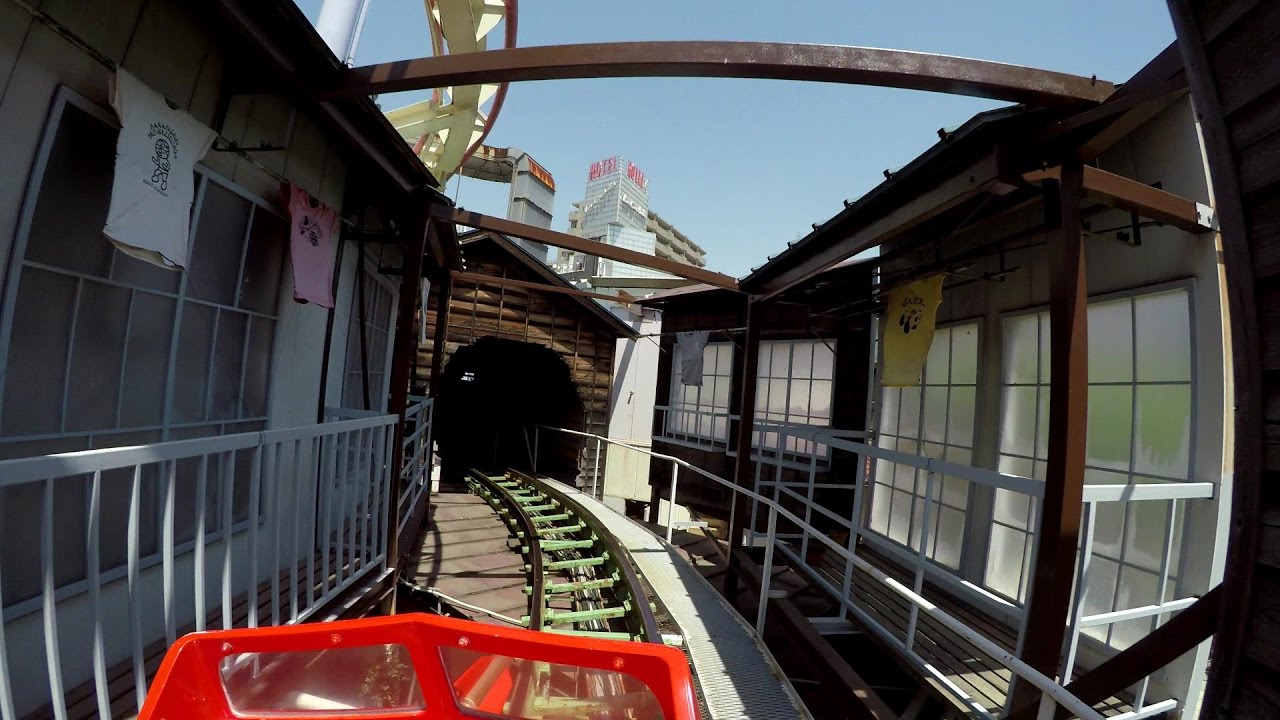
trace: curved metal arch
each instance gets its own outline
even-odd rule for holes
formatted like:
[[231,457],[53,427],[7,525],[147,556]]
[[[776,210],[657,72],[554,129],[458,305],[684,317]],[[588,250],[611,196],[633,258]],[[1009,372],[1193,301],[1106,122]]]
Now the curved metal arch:
[[1115,90],[1111,83],[1093,78],[1002,63],[918,52],[850,46],[761,42],[694,41],[656,41],[580,44],[516,48],[383,63],[346,70],[324,95],[334,98],[451,86],[557,79],[620,77],[714,77],[794,80],[880,86],[974,96],[1040,106],[1101,102]]

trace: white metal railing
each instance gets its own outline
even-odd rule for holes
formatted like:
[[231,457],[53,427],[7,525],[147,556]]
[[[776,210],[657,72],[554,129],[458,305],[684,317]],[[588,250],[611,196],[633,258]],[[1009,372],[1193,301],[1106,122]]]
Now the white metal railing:
[[[242,602],[247,627],[305,621],[363,578],[390,571],[385,558],[395,416],[376,415],[309,426],[0,461],[0,493],[6,518],[20,517],[32,534],[23,547],[4,546],[0,587],[32,587],[19,554],[39,553],[38,590],[32,598],[0,598],[5,620],[0,626],[0,715],[12,719],[49,703],[54,717],[66,717],[65,691],[92,681],[94,706],[103,717],[111,717],[109,685],[121,676],[107,668],[128,665],[139,708],[147,690],[146,647],[162,640],[169,645],[186,629],[204,630],[211,621],[229,629]],[[103,507],[118,504],[127,495],[127,511],[121,516]],[[259,608],[260,595],[269,585],[269,600]],[[29,658],[27,662],[9,664],[8,658]]]
[[[831,434],[821,428],[795,427],[779,431],[804,433],[804,437],[854,455],[855,481],[850,484],[817,483],[817,463],[810,460],[806,482],[787,481],[781,471],[795,467],[777,459],[757,457],[756,486],[749,491],[680,459],[638,447],[633,444],[575,431],[555,429],[671,462],[673,475],[666,495],[670,505],[665,525],[668,542],[682,523],[672,522],[681,468],[752,500],[753,513],[763,509],[767,514],[764,533],[765,569],[761,597],[766,597],[774,551],[781,552],[841,603],[841,620],[853,614],[891,646],[897,646],[925,672],[939,681],[980,716],[991,716],[993,711],[969,696],[915,651],[920,612],[927,614],[1058,703],[1076,712],[1084,710],[1056,692],[1063,688],[1017,661],[1026,617],[1022,603],[1001,596],[928,558],[931,508],[940,504],[941,477],[954,477],[1003,491],[1024,495],[1038,506],[1044,490],[1042,481],[878,447]],[[1084,616],[1082,601],[1089,588],[1089,565],[1099,503],[1168,501],[1164,558],[1158,587],[1165,587],[1170,573],[1169,560],[1178,502],[1213,496],[1212,483],[1170,482],[1134,485],[1090,485],[1084,489],[1085,521],[1082,530],[1071,625],[1066,630],[1068,652],[1061,677],[1071,678],[1084,629],[1149,617],[1157,624],[1170,613],[1189,607],[1196,597],[1165,601],[1161,595],[1148,605]],[[906,465],[924,474],[924,519],[917,545],[903,546],[867,527],[864,497],[868,471],[878,460]],[[1018,629],[1019,646],[1010,652],[948,614],[923,597],[926,579],[934,586],[968,601]],[[905,637],[900,639],[851,600],[856,569],[908,601],[910,608]],[[835,551],[846,565],[838,588],[807,562],[809,542],[816,541]],[[912,574],[910,588],[856,555],[860,542],[889,557]],[[813,500],[818,488],[853,490],[851,515],[843,517]],[[1149,677],[1140,683],[1130,720],[1157,714],[1177,705],[1171,698],[1146,705]],[[814,512],[849,532],[849,540],[843,546],[812,525]],[[784,498],[802,504],[804,517],[781,506]],[[794,527],[790,536],[778,531],[779,516]],[[763,631],[764,609],[759,610],[756,629]],[[767,464],[774,475],[772,482],[763,476],[762,469]],[[1080,717],[1099,717],[1091,710]],[[737,503],[731,503],[730,524]]]
[[[843,432],[815,426],[756,421],[753,444],[754,492],[802,504],[805,522],[812,523],[814,512],[850,532],[850,551],[861,542],[914,574],[917,588],[926,578],[1017,630],[1017,652],[1021,651],[1025,626],[1023,598],[1034,558],[1043,489],[1042,481],[886,449],[868,450],[866,443],[849,441],[868,437],[865,433]],[[981,578],[966,578],[955,570],[933,560],[928,548],[933,511],[941,512],[941,477],[953,477],[999,492],[1021,496],[1031,519],[1024,531],[1030,560],[1011,568],[1018,591],[1003,594]],[[1100,503],[1165,502],[1167,514],[1162,541],[1164,549],[1155,588],[1166,588],[1171,574],[1170,560],[1180,504],[1186,500],[1212,497],[1215,490],[1213,483],[1168,481],[1143,484],[1087,485],[1084,490],[1081,538],[1063,677],[1072,677],[1083,641],[1103,655],[1111,652],[1107,645],[1088,636],[1088,630],[1143,618],[1157,626],[1170,614],[1195,603],[1195,596],[1168,600],[1157,590],[1145,605],[1084,616],[1083,606],[1094,578],[1089,571]],[[913,506],[918,500],[923,506],[921,529],[910,530],[905,544],[869,527],[861,491],[880,464],[875,460],[907,466],[920,478],[915,484]],[[857,471],[856,483],[816,482],[818,471],[828,469],[836,451],[852,453]],[[854,511],[848,519],[834,513],[813,499],[816,489],[854,492]],[[811,533],[777,531],[774,537],[799,544],[799,552],[784,543],[778,549],[806,569]],[[1146,706],[1150,677],[1140,682],[1134,700],[1136,718],[1163,711],[1168,700]],[[755,544],[766,534],[760,531],[759,504],[753,501],[747,533],[747,544]],[[761,450],[761,444],[774,448],[792,446],[794,440],[820,452],[790,454]],[[843,588],[825,587],[834,595],[848,597],[848,571]],[[820,584],[826,580],[815,572],[809,572]],[[765,432],[775,437],[762,444]],[[795,480],[797,473],[805,473],[805,480]],[[924,497],[914,496],[923,485]],[[849,610],[842,605],[841,620]],[[654,436],[672,442],[670,436]]]
[[[852,577],[852,567],[861,570],[883,588],[909,602],[913,629],[919,613],[924,613],[1037,689],[1041,692],[1039,717],[1051,718],[1056,706],[1061,706],[1077,717],[1087,720],[1101,720],[1102,715],[1054,681],[1023,662],[1019,658],[922,596],[920,587],[910,588],[860,557],[852,549],[837,542],[807,523],[805,519],[787,510],[775,499],[745,488],[676,457],[643,449],[630,444],[590,433],[543,426],[544,430],[565,433],[591,439],[672,463],[672,479],[668,496],[671,506],[666,525],[668,542],[677,523],[672,523],[680,472],[684,469],[731,492],[731,527],[738,495],[745,496],[767,511],[765,554],[755,627],[758,634],[763,638],[775,549],[786,547],[777,536],[777,521],[782,518],[825,545],[849,564],[846,578]],[[846,603],[850,610],[887,642],[898,647],[921,668],[960,696],[982,717],[993,717],[991,713],[968,696],[912,649],[914,628],[906,642],[899,640],[864,611],[851,603]],[[874,453],[891,453],[905,461],[915,457],[867,446]]]
[[[850,533],[849,550],[855,554],[859,541],[887,556],[913,574],[913,590],[921,592],[925,578],[1010,625],[1017,631],[1017,654],[1021,653],[1026,623],[1025,607],[1017,599],[999,595],[988,588],[931,559],[929,549],[932,513],[942,507],[940,477],[953,477],[998,491],[1024,495],[1035,520],[1027,535],[1031,546],[1029,562],[1018,565],[1018,587],[1026,587],[1026,572],[1035,567],[1035,549],[1044,483],[1038,480],[883,448],[859,442],[833,438],[824,441],[834,449],[855,455],[856,478],[851,516],[843,519],[814,501],[815,487],[844,487],[815,484],[815,470],[810,468],[804,496],[782,482],[775,483],[774,500],[786,497],[804,504],[806,526],[815,510]],[[1184,609],[1197,600],[1193,597],[1165,601],[1163,590],[1158,590],[1148,605],[1083,616],[1083,601],[1094,578],[1088,571],[1097,525],[1096,519],[1100,503],[1168,502],[1158,588],[1167,588],[1179,503],[1188,499],[1213,497],[1214,484],[1199,482],[1164,482],[1130,485],[1087,485],[1083,492],[1083,522],[1075,576],[1071,622],[1066,630],[1068,652],[1060,677],[1072,678],[1084,630],[1147,617],[1158,624],[1169,613]],[[868,470],[875,471],[878,460],[908,466],[923,476],[923,517],[919,533],[908,533],[909,545],[902,545],[869,527],[864,498]],[[1169,698],[1151,706],[1145,705],[1150,678],[1142,679],[1134,700],[1134,718],[1145,717],[1168,709]],[[856,609],[849,597],[852,566],[847,564],[840,590],[826,584],[826,589],[840,600],[842,618]],[[800,529],[800,553],[784,544],[778,547],[796,565],[808,570],[807,552],[812,530]],[[916,629],[917,612],[913,610],[908,622],[907,647],[911,649]],[[820,573],[808,572],[821,584],[826,583]],[[1095,641],[1098,650],[1107,652],[1105,647]]]
[[727,412],[683,408],[664,405],[655,405],[654,409],[658,431],[653,437],[673,444],[703,449],[723,450],[727,451],[729,447],[728,439],[732,423],[740,416]]
[[[753,423],[752,450],[754,459],[762,455],[776,458],[781,451],[785,467],[806,469],[811,459],[816,459],[820,466],[825,466],[829,458],[829,448],[813,439],[818,436],[851,439],[865,439],[868,433],[858,430],[843,430],[822,426],[756,418]],[[732,457],[736,455],[728,440],[734,422],[740,420],[740,415],[734,413],[659,405],[654,408],[657,419],[658,432],[652,438],[672,444],[707,450],[722,450]]]
[[403,464],[399,474],[398,518],[398,533],[403,531],[423,496],[430,493],[433,449],[432,436],[434,413],[434,398],[420,396],[409,396],[409,404],[404,413],[404,437],[402,442]]

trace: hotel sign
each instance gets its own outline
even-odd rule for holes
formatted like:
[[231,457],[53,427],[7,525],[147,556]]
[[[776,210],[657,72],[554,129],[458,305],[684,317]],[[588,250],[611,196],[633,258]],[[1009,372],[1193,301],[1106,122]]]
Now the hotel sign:
[[590,168],[589,175],[589,181],[594,181],[606,175],[617,172],[618,166],[617,157],[610,157],[603,160],[593,163]]
[[[619,172],[618,156],[614,156],[592,163],[589,172],[589,181],[594,181],[611,174]],[[647,190],[647,179],[644,173],[635,164],[627,161],[626,175],[636,186]]]

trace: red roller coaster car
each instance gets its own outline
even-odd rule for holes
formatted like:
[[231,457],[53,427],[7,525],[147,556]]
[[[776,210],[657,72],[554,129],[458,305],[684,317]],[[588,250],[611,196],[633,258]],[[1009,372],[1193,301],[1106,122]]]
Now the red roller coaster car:
[[680,650],[656,644],[596,639],[488,625],[431,615],[413,614],[371,619],[282,627],[195,633],[182,638],[169,649],[140,714],[142,720],[249,718],[357,718],[365,720],[420,718],[515,718],[533,720],[696,720],[699,716],[688,663]]

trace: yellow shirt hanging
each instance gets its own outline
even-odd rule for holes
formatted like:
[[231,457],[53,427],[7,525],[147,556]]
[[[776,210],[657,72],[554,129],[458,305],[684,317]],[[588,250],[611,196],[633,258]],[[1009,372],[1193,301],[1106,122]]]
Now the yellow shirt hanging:
[[886,386],[915,386],[919,384],[924,364],[929,351],[934,333],[937,309],[940,304],[944,275],[938,274],[892,290],[889,294],[889,310],[883,331],[883,361],[882,384]]

